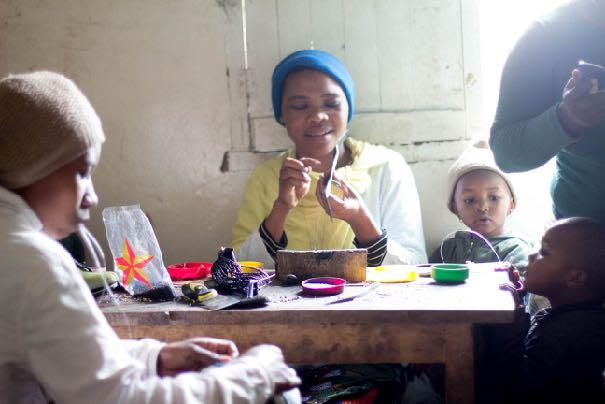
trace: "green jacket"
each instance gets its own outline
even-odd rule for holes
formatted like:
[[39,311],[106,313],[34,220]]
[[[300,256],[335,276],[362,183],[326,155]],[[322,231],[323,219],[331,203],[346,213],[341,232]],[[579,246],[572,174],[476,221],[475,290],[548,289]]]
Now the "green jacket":
[[458,231],[454,236],[445,240],[442,244],[443,260],[441,256],[441,248],[437,248],[430,258],[429,263],[464,263],[468,261],[476,263],[497,262],[499,257],[499,261],[507,261],[512,263],[523,274],[527,266],[528,259],[528,255],[532,248],[531,244],[527,241],[521,238],[510,235],[504,235],[488,238],[498,255],[498,258],[482,239],[466,231]]

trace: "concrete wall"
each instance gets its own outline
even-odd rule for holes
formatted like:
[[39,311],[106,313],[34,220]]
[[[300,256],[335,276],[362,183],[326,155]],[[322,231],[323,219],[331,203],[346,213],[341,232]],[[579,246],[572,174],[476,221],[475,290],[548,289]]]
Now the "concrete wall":
[[[152,217],[166,264],[188,260],[213,260],[218,246],[230,244],[230,234],[246,179],[254,163],[264,158],[252,149],[246,110],[246,95],[249,91],[250,77],[244,70],[240,1],[182,0],[133,0],[123,1],[67,0],[48,2],[29,0],[0,0],[0,75],[43,69],[61,72],[74,79],[89,97],[102,120],[107,137],[100,165],[93,177],[101,201],[94,213],[90,228],[104,242],[104,227],[99,216],[103,207],[138,203]],[[394,144],[409,159],[416,161],[412,166],[421,198],[428,251],[432,250],[445,234],[457,226],[457,219],[445,209],[445,174],[454,157],[471,135],[467,118],[461,122],[466,129],[456,143],[438,142],[425,146],[408,142],[404,145]],[[460,82],[459,91],[467,92],[466,106],[478,98],[468,96],[468,82]],[[450,11],[459,2],[431,1],[433,8],[444,2]],[[228,171],[221,171],[224,155],[229,158]],[[380,137],[368,133],[372,141],[381,141]],[[458,72],[466,74],[463,66],[458,66]],[[253,5],[263,2],[249,1]]]
[[94,174],[94,182],[102,203],[93,213],[91,228],[103,241],[104,229],[100,216],[103,207],[139,203],[152,218],[167,263],[195,259],[213,259],[217,246],[230,244],[230,227],[234,221],[240,193],[246,177],[245,173],[221,173],[220,168],[224,152],[230,149],[230,109],[224,41],[227,15],[214,1],[181,0],[175,1],[153,0],[106,1],[82,0],[48,2],[3,0],[0,4],[0,74],[46,69],[62,72],[75,80],[88,96],[102,119],[107,138],[100,165]]

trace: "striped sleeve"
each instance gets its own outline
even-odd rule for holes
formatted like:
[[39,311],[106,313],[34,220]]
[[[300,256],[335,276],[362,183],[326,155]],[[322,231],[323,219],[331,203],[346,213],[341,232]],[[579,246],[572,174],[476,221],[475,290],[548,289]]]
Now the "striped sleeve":
[[265,226],[264,220],[259,227],[259,233],[265,247],[268,253],[275,259],[276,253],[277,251],[285,249],[287,247],[288,241],[285,231],[283,232],[282,236],[279,241],[275,242],[271,235]]
[[383,261],[386,255],[387,251],[387,246],[388,236],[386,230],[383,229],[382,233],[376,238],[365,244],[360,243],[358,239],[354,237],[353,244],[358,248],[364,248],[368,250],[367,261],[367,265],[371,267],[379,266]]

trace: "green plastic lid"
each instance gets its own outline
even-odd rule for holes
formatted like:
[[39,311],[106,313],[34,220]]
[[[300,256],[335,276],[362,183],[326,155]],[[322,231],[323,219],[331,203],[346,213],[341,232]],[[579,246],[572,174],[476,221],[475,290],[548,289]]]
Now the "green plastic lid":
[[431,276],[434,280],[438,282],[449,283],[457,283],[464,282],[468,278],[469,274],[469,267],[464,264],[436,264],[432,266],[431,272]]

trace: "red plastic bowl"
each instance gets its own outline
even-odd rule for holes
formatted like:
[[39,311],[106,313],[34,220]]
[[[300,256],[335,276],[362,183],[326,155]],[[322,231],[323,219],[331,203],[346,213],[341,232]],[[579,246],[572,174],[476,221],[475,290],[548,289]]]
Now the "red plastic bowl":
[[181,280],[198,279],[203,278],[209,275],[211,271],[212,263],[204,262],[188,262],[186,263],[181,263],[170,265],[167,269],[170,276],[172,280]]
[[302,283],[303,292],[306,294],[318,296],[337,295],[343,292],[346,282],[344,279],[332,277],[320,277],[316,278],[312,278],[304,281]]

